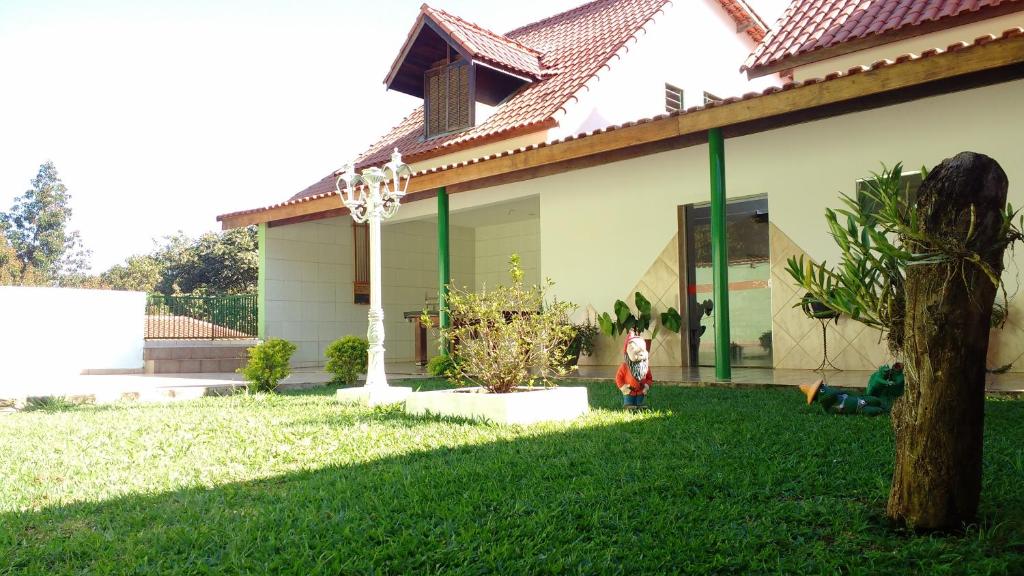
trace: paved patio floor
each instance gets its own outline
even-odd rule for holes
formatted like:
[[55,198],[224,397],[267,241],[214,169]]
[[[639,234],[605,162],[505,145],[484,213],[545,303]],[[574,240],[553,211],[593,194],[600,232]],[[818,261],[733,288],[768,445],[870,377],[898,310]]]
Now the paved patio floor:
[[[205,374],[168,374],[152,375],[134,374],[69,376],[60,378],[50,376],[26,377],[0,387],[0,411],[10,410],[30,397],[63,397],[73,401],[103,403],[126,399],[144,401],[174,401],[230,393],[244,385],[241,375],[232,373],[209,373]],[[831,371],[820,373],[807,370],[779,370],[756,368],[734,368],[730,381],[717,381],[713,368],[670,368],[654,367],[652,371],[656,382],[666,385],[742,387],[792,387],[823,377],[832,385],[853,388],[865,388],[870,371]],[[317,387],[329,383],[332,377],[320,368],[295,369],[281,385],[282,390]],[[1024,395],[1024,373],[987,375],[986,391],[995,394]],[[426,376],[424,368],[412,363],[392,363],[388,365],[388,379],[395,381]],[[612,379],[618,366],[583,366],[573,378],[593,380]]]

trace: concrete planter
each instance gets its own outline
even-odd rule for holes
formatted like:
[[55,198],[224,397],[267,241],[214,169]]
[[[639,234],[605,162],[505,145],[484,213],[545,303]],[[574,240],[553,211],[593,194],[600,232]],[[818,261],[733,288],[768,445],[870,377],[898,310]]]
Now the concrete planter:
[[550,421],[568,421],[587,413],[589,409],[587,390],[584,386],[524,389],[517,392],[504,394],[489,394],[478,388],[468,388],[412,393],[407,397],[405,407],[406,413],[413,415],[433,414],[443,416],[452,416],[491,421],[497,423],[522,425]]

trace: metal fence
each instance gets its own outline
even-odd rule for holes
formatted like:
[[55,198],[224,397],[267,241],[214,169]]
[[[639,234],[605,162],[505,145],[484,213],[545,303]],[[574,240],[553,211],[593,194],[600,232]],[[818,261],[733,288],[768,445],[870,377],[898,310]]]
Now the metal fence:
[[146,324],[145,339],[230,339],[253,338],[257,336],[257,295],[203,296],[169,296],[157,294],[148,296],[146,310]]

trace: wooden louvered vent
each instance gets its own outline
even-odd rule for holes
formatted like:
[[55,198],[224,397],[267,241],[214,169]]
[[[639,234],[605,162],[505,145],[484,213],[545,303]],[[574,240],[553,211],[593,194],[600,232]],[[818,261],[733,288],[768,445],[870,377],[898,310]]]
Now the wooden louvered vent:
[[426,95],[425,109],[426,115],[426,137],[430,138],[439,135],[468,128],[474,124],[474,108],[471,96],[471,67],[468,62],[459,61],[429,70],[425,73]]

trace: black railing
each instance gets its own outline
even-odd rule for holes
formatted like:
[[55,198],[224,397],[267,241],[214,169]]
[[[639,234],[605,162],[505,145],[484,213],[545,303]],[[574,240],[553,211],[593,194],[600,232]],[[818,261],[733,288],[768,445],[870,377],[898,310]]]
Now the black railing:
[[205,296],[169,296],[157,294],[148,296],[146,310],[146,339],[229,339],[252,338],[257,337],[257,295]]

